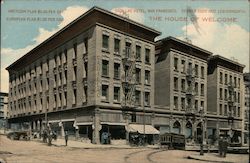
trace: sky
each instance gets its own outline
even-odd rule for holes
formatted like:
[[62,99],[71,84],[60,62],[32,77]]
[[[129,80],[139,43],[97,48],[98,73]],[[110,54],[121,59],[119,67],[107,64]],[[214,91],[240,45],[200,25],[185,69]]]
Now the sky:
[[5,68],[59,30],[92,7],[97,6],[126,17],[162,32],[162,35],[155,39],[158,40],[170,36],[176,37],[180,39],[188,38],[195,45],[210,51],[214,54],[218,54],[238,62],[246,66],[243,72],[249,72],[249,4],[248,0],[229,0],[225,1],[219,0],[105,0],[15,0],[1,0],[1,83],[0,92],[8,92],[8,73]]

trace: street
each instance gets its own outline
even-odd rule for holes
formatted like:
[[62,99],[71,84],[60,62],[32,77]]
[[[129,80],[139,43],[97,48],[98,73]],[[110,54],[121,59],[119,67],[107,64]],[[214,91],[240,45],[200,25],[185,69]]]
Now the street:
[[[190,155],[197,154],[198,152],[185,151],[177,150],[165,150],[153,148],[148,148],[144,147],[138,148],[117,148],[110,146],[100,145],[96,145],[86,146],[86,148],[78,147],[71,147],[70,144],[77,143],[77,142],[69,140],[69,147],[64,146],[63,140],[57,140],[57,142],[51,142],[55,145],[49,146],[40,141],[21,141],[11,140],[2,135],[0,137],[0,158],[8,163],[65,163],[63,162],[72,163],[136,163],[163,163],[167,162],[176,163],[190,163],[203,162],[198,160],[186,159]],[[248,162],[248,155],[233,155],[231,154],[226,157],[231,157],[232,162],[237,162],[241,163]]]

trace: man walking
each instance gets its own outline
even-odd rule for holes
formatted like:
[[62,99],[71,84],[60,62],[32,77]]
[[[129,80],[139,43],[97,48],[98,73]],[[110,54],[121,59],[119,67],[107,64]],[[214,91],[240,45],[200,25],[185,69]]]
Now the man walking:
[[68,137],[68,133],[69,132],[65,131],[65,143],[67,147]]

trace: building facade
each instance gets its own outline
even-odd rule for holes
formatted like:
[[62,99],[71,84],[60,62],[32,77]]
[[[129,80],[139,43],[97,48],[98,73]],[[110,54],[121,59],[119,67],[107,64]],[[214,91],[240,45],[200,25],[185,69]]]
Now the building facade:
[[114,139],[123,139],[128,138],[127,131],[130,123],[137,124],[152,124],[152,114],[154,103],[154,57],[155,51],[154,40],[156,36],[160,35],[160,32],[140,24],[97,7],[94,7],[44,42],[26,54],[7,68],[10,76],[9,87],[9,122],[16,123],[27,124],[33,130],[41,130],[44,126],[44,124],[49,123],[51,128],[59,133],[63,131],[67,130],[69,134],[91,139],[93,143],[100,143],[100,137],[103,132],[109,132]]
[[250,129],[249,122],[249,118],[250,102],[250,73],[244,73],[244,77],[245,91],[245,103],[244,120],[244,142],[242,143],[247,144],[248,144],[249,147],[249,127]]
[[213,55],[215,56],[210,57],[208,63],[208,102],[207,117],[208,137],[217,138],[221,135],[226,135],[231,137],[231,143],[242,143],[243,124],[244,104],[244,94],[243,71],[244,66],[238,63],[218,55]]
[[155,110],[161,111],[165,117],[159,114],[158,122],[154,122],[159,128],[160,132],[173,132],[183,134],[187,137],[187,142],[198,142],[198,140],[202,135],[202,130],[204,139],[206,137],[205,132],[201,129],[206,126],[206,122],[202,122],[203,117],[207,111],[207,59],[212,53],[188,43],[172,37],[168,37],[157,42],[156,43],[156,50],[155,81]]
[[7,108],[8,104],[8,93],[0,92],[0,129],[3,128],[5,128],[6,124],[6,120],[8,116],[8,112]]

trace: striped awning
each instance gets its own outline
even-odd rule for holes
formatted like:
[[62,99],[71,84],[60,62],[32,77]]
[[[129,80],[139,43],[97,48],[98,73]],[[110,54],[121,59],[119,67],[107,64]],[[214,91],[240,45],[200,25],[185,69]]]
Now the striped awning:
[[[129,132],[137,132],[141,134],[144,134],[144,125],[138,124],[129,124],[127,128],[125,129]],[[160,134],[160,132],[155,128],[151,125],[145,125],[145,134]]]

